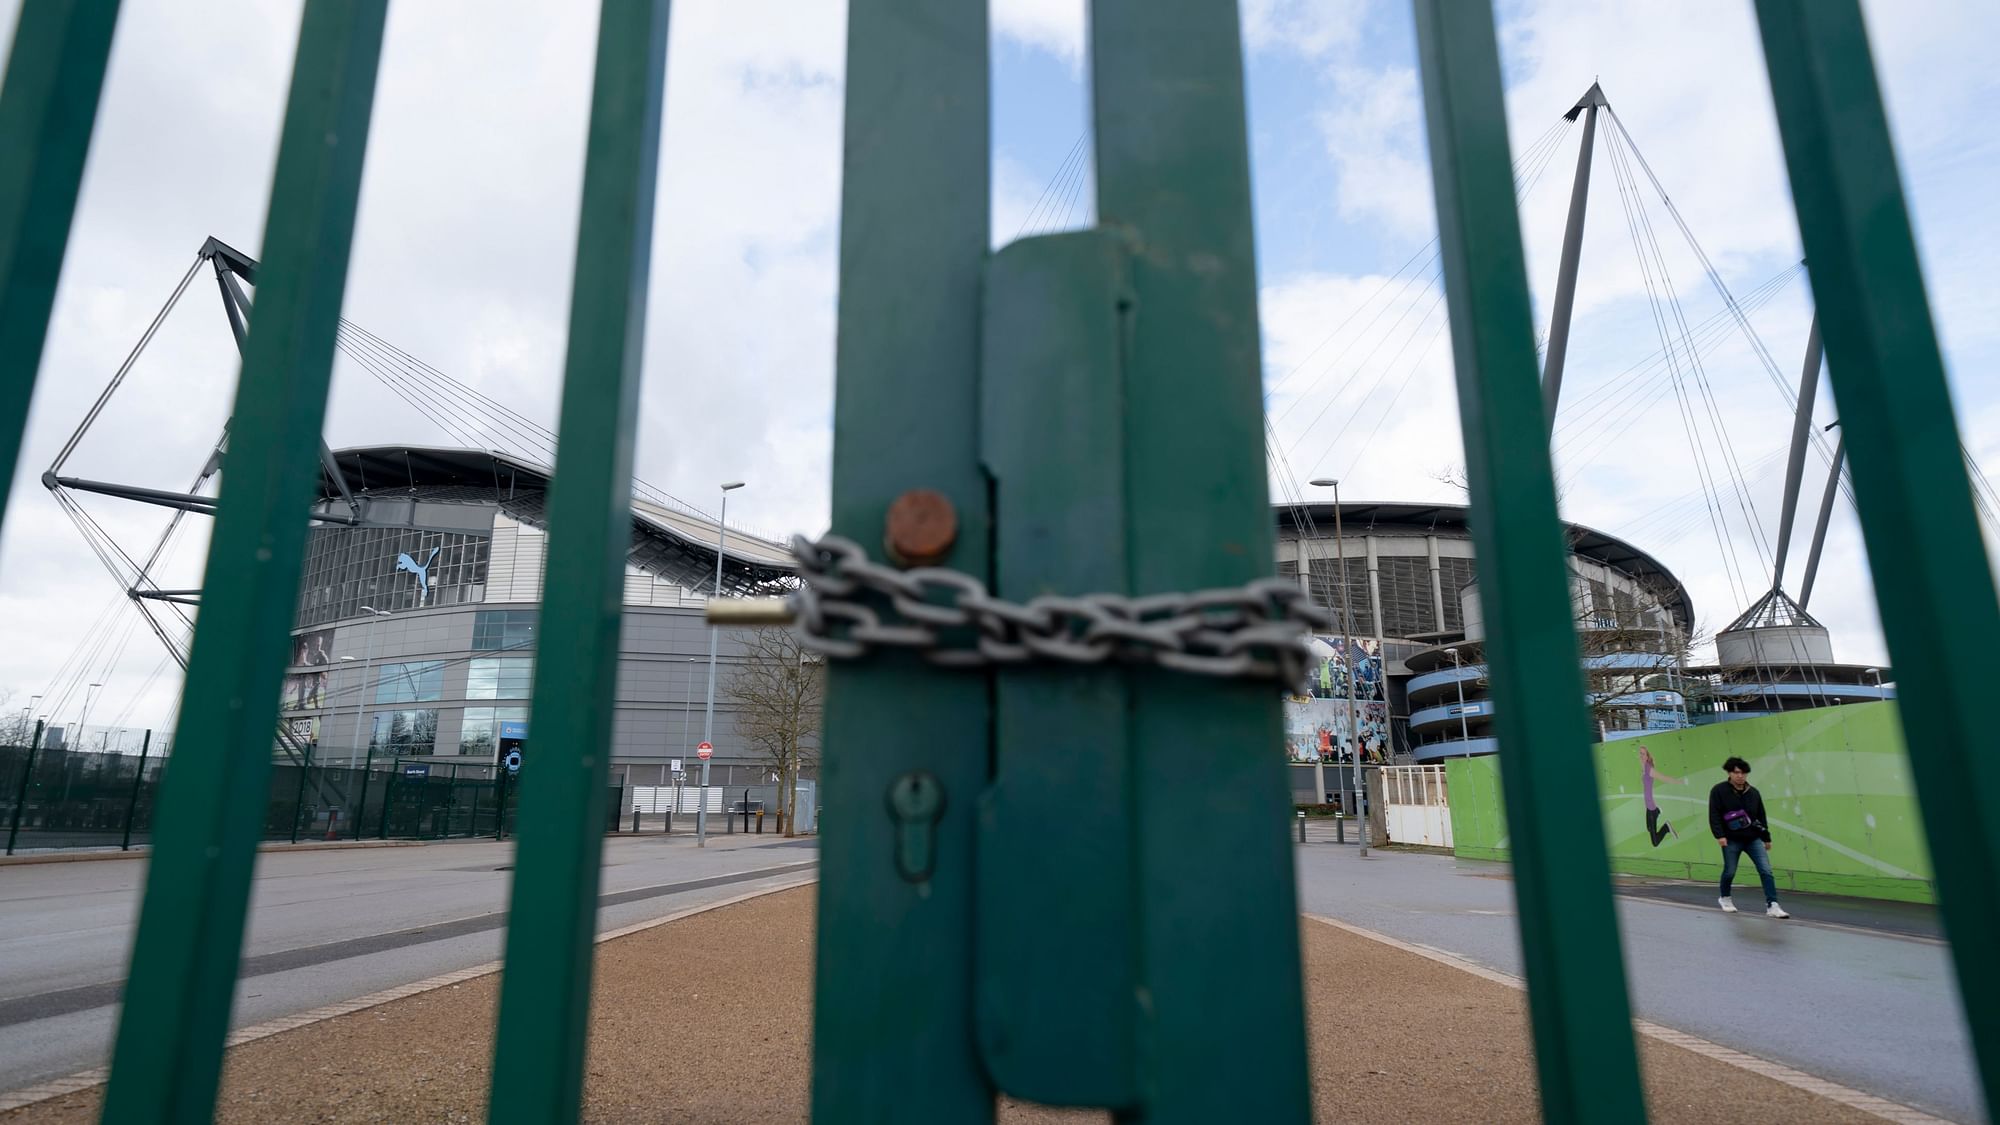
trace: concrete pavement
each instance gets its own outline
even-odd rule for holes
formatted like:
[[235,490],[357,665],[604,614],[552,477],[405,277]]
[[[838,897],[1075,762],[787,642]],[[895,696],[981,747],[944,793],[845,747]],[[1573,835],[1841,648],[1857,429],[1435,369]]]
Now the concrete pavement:
[[[469,841],[406,847],[271,853],[259,857],[233,1026],[262,1022],[499,958],[515,842]],[[12,1089],[102,1064],[107,1058],[146,863],[145,859],[0,867],[0,1090]],[[706,849],[696,849],[691,834],[607,838],[598,925],[607,930],[797,878],[817,865],[816,843],[765,836],[712,836]]]
[[[1725,916],[1714,905],[1713,890],[1635,881],[1621,887],[1617,908],[1635,1015],[1808,1073],[1956,1120],[1982,1120],[1981,1101],[1948,949],[1936,938],[1935,914],[1924,908],[1802,895],[1785,898],[1794,920],[1780,922],[1749,911],[1761,899],[1754,878],[1735,895],[1745,913]],[[1518,976],[1522,973],[1511,878],[1505,865],[1458,861],[1454,857],[1373,849],[1368,860],[1358,859],[1355,847],[1313,843],[1296,847],[1300,907]]]

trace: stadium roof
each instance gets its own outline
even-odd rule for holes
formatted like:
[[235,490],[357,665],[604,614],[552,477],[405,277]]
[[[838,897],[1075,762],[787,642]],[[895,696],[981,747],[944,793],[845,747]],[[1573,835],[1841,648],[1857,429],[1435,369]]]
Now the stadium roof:
[[[1620,571],[1661,589],[1661,601],[1670,606],[1682,628],[1691,632],[1695,621],[1691,597],[1682,582],[1657,559],[1624,540],[1580,524],[1568,523],[1570,549],[1574,554]],[[1470,536],[1469,509],[1466,505],[1429,503],[1341,501],[1340,510],[1342,529],[1346,533],[1365,534],[1373,531]],[[1303,536],[1330,536],[1335,528],[1333,503],[1274,504],[1274,515],[1279,528]]]
[[[421,500],[427,503],[496,503],[511,517],[538,528],[546,526],[546,495],[552,471],[548,466],[498,451],[398,445],[339,449],[331,454],[357,501]],[[633,544],[627,560],[637,568],[688,589],[708,588],[714,582],[718,528],[715,517],[640,484],[633,495]],[[731,526],[723,550],[723,590],[731,595],[767,592],[783,583],[796,570],[787,546]],[[321,471],[319,511],[345,506],[329,473]],[[396,525],[385,519],[377,525]]]

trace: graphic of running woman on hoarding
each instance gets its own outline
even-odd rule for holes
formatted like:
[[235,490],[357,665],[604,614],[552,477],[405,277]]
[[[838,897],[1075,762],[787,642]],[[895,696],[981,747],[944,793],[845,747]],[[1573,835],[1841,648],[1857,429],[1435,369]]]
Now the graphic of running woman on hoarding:
[[1657,772],[1653,758],[1646,745],[1640,744],[1637,748],[1642,767],[1642,784],[1648,831],[1652,846],[1657,848],[1669,833],[1677,840],[1678,834],[1669,823],[1661,821],[1659,808],[1655,799],[1653,786],[1655,779],[1669,783],[1686,784],[1685,779],[1677,779]]

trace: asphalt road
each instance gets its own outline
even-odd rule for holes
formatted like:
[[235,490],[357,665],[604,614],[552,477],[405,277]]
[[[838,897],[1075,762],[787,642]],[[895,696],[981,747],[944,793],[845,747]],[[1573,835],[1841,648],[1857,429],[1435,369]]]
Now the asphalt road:
[[[1734,895],[1744,914],[1726,916],[1716,908],[1712,890],[1680,884],[1627,882],[1617,899],[1622,940],[1635,1015],[1864,1091],[1956,1120],[1983,1121],[1980,1095],[1948,950],[1939,939],[1935,913],[1926,908],[1806,895],[1785,897],[1794,919],[1782,922],[1750,911],[1761,900],[1754,877]],[[1326,915],[1519,976],[1521,967],[1512,882],[1504,865],[1460,861],[1448,856],[1374,850],[1362,861],[1353,846],[1313,843],[1296,847],[1301,910]]]
[[[258,858],[249,931],[232,1019],[234,1027],[258,1023],[500,958],[514,844],[475,841],[405,847],[266,853]],[[0,1090],[12,1089],[103,1064],[108,1056],[146,861],[137,858],[0,867]],[[599,928],[612,929],[796,878],[815,869],[818,851],[811,841],[722,836],[700,850],[685,835],[608,838],[600,896]]]

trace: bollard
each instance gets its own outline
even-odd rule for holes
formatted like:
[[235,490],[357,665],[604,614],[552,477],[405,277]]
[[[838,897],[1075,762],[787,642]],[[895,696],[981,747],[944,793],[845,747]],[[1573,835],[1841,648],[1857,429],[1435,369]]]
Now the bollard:
[[1302,844],[1306,843],[1306,813],[1302,810],[1297,812],[1298,842]]
[[755,830],[756,834],[762,834],[764,825],[764,812],[761,807],[757,810],[756,817],[756,825]]
[[636,835],[640,830],[640,811],[636,804],[633,810],[632,825],[632,833]]
[[1358,856],[1365,859],[1368,855],[1369,841],[1369,828],[1367,810],[1367,796],[1364,782],[1364,786],[1357,797],[1357,832]]
[[1336,842],[1343,845],[1346,841],[1345,824],[1345,817],[1342,812],[1336,811],[1334,815],[1336,822]]

